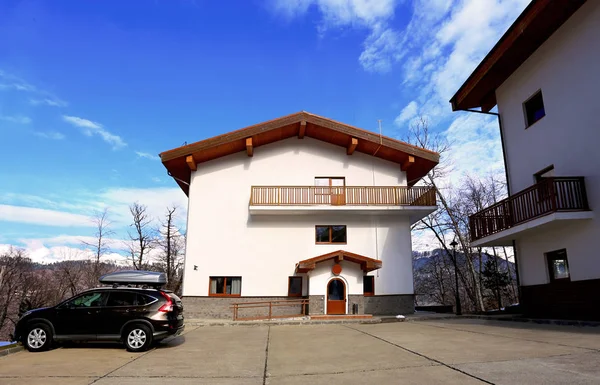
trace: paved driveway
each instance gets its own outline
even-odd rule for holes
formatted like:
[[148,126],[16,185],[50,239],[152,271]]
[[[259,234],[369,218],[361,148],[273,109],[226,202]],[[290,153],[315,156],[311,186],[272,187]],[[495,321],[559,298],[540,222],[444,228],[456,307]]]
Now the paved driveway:
[[186,333],[143,354],[132,354],[115,345],[82,345],[35,354],[22,352],[0,358],[0,384],[143,384],[148,385],[169,383],[192,384],[455,384],[600,384],[600,329],[533,325],[508,322],[496,322],[476,320],[439,320],[367,325],[255,326],[189,328]]

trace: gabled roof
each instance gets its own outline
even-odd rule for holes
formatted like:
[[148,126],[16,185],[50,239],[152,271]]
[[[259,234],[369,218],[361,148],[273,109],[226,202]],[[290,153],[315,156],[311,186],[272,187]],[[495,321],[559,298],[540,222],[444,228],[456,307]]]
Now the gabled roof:
[[397,163],[407,172],[407,179],[411,186],[428,173],[439,161],[439,154],[407,143],[303,111],[247,127],[160,153],[161,161],[187,195],[191,172],[198,164],[246,150],[251,157],[255,148],[281,140],[297,136],[300,139],[306,136],[346,148],[349,155],[356,151]]
[[450,100],[453,111],[480,108],[485,112],[490,111],[496,104],[495,90],[509,77],[567,20],[584,4],[587,0],[533,0],[506,32]]
[[372,271],[382,267],[382,261],[374,259],[342,250],[337,251],[301,261],[296,264],[296,273],[305,273],[311,270],[315,269],[317,263],[323,262],[329,260],[334,259],[338,262],[345,260],[356,263],[361,265],[362,270],[366,272]]

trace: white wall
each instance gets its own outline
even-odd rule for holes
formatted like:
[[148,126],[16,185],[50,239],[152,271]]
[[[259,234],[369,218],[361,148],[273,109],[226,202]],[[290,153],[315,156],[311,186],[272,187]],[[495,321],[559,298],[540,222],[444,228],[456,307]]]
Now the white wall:
[[[600,90],[600,1],[588,1],[523,64],[496,92],[499,112],[502,120],[511,190],[513,194],[534,184],[533,174],[553,164],[555,176],[584,176],[591,210],[600,210],[600,132],[598,114],[598,94]],[[524,285],[547,283],[548,279],[544,253],[566,247],[573,280],[600,278],[600,258],[594,251],[600,231],[600,220],[595,219],[564,226],[558,230],[525,239],[518,244],[521,279]],[[522,103],[541,88],[546,116],[527,129]]]
[[[347,156],[343,148],[309,138],[302,139],[292,138],[255,149],[253,158],[242,152],[198,165],[198,170],[192,173],[190,192],[187,245],[183,294],[189,296],[208,296],[208,276],[242,276],[242,296],[287,296],[288,276],[294,275],[295,264],[300,261],[340,249],[382,260],[383,266],[375,283],[376,294],[413,294],[410,228],[408,218],[400,215],[383,217],[355,214],[301,215],[250,216],[248,212],[251,185],[314,185],[314,176],[345,176],[347,185],[406,185],[405,173],[400,171],[400,165],[359,153]],[[347,225],[347,245],[315,245],[315,225]],[[311,291],[320,290],[311,283]],[[362,281],[359,288],[362,294]]]

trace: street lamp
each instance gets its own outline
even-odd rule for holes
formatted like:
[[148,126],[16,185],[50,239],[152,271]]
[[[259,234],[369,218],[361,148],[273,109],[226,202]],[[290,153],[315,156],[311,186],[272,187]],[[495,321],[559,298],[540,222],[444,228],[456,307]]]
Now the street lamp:
[[456,290],[455,288],[456,296],[456,315],[460,315],[462,314],[461,310],[461,306],[459,290],[458,279],[458,270],[457,263],[456,250],[456,246],[459,244],[454,239],[450,244],[453,250],[453,259],[455,271],[455,284]]

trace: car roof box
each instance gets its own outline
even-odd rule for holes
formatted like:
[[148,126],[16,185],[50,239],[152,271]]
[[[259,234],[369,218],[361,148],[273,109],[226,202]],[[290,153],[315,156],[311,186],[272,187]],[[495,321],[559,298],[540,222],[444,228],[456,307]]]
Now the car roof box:
[[120,271],[103,275],[99,280],[101,284],[124,285],[139,285],[153,287],[159,287],[167,284],[167,278],[165,273],[148,271],[134,270],[129,270],[125,271]]

